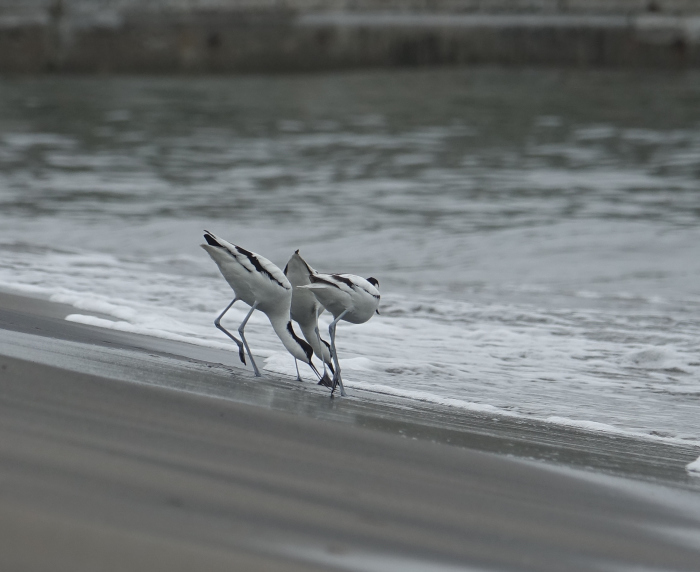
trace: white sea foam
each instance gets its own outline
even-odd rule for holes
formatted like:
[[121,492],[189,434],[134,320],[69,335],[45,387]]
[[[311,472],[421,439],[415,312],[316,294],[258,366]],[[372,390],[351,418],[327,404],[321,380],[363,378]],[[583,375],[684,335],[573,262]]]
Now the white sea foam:
[[692,462],[687,465],[686,464],[686,469],[691,475],[695,476],[700,477],[700,456],[699,458]]
[[[700,231],[697,222],[697,159],[700,137],[695,111],[664,130],[635,98],[621,98],[628,122],[605,121],[582,105],[573,114],[557,103],[557,116],[535,116],[519,90],[492,89],[491,71],[469,83],[445,71],[445,82],[412,82],[410,74],[390,77],[392,100],[382,102],[377,77],[315,78],[302,99],[267,97],[276,93],[296,93],[283,77],[181,84],[167,79],[168,90],[136,83],[86,84],[74,103],[94,124],[85,127],[41,119],[56,104],[54,92],[15,85],[27,97],[0,95],[12,128],[0,137],[0,286],[73,305],[72,321],[236,351],[237,347],[211,323],[231,299],[231,290],[198,246],[204,227],[268,257],[282,267],[297,247],[317,269],[375,275],[382,284],[381,315],[362,325],[338,325],[338,350],[348,387],[364,394],[373,391],[464,413],[506,414],[593,430],[697,444],[700,388]],[[262,314],[255,312],[245,332],[266,370],[296,376],[294,365]],[[424,85],[457,99],[474,97],[475,106],[446,105],[416,115],[416,105],[425,101]],[[506,103],[516,119],[503,128],[498,105],[480,106],[481,99]],[[237,327],[248,309],[237,303],[224,322]],[[341,84],[349,105],[330,105],[324,94],[335,93]],[[314,379],[308,367],[299,367],[305,379]],[[329,318],[323,316],[320,328],[325,337]],[[30,112],[17,102],[33,101]],[[539,87],[529,95],[540,102]]]
[[[577,421],[581,428],[649,434],[653,431],[686,441],[698,438],[689,427],[676,430],[637,422],[642,409],[629,406],[629,391],[643,396],[645,385],[663,383],[664,392],[692,394],[700,367],[694,361],[694,336],[677,328],[667,336],[654,328],[649,333],[656,343],[639,344],[647,335],[637,331],[639,323],[653,323],[657,317],[619,314],[613,317],[596,309],[576,312],[514,304],[470,302],[399,296],[388,290],[382,299],[383,314],[362,325],[340,324],[338,331],[339,353],[348,386],[461,409],[516,415],[572,425],[582,403],[592,412],[588,421]],[[7,253],[5,266],[0,268],[0,284],[69,304],[82,311],[68,319],[94,325],[234,351],[238,350],[211,322],[229,300],[230,290],[213,268],[203,281],[198,271],[174,275],[152,271],[149,260],[126,262],[110,255],[63,253],[49,250],[28,262],[23,252]],[[255,313],[247,329],[255,354],[267,359],[266,369],[295,376],[293,360],[286,354],[263,315]],[[235,325],[242,320],[247,310],[241,303],[230,310],[225,322]],[[195,257],[177,256],[179,270],[200,264]],[[547,288],[524,288],[528,295],[550,297]],[[172,258],[159,251],[153,263],[159,266]],[[598,339],[602,323],[613,338]],[[325,331],[330,317],[322,316],[321,329]],[[621,340],[633,335],[632,344]],[[593,300],[606,300],[600,293]]]
[[466,401],[442,396],[422,391],[403,390],[390,386],[353,380],[348,377],[348,381],[344,381],[345,386],[364,390],[369,392],[399,397],[419,402],[430,403],[467,411],[518,417],[516,413],[487,404]]
[[692,370],[694,367],[688,365],[690,356],[684,358],[675,351],[671,349],[663,347],[650,347],[643,349],[634,351],[625,356],[625,360],[629,362],[633,367],[648,369],[676,369],[680,371]]
[[590,421],[570,419],[556,416],[552,416],[545,419],[547,422],[559,425],[575,427],[592,431],[611,433],[618,433],[621,431],[614,426],[607,424]]

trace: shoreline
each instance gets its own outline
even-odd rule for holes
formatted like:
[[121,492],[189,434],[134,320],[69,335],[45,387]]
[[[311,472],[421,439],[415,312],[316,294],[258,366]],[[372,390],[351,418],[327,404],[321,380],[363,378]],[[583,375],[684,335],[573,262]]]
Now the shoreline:
[[[700,455],[700,447],[618,433],[611,433],[490,412],[473,411],[352,387],[348,399],[328,399],[328,391],[311,382],[298,383],[293,378],[267,371],[258,379],[240,363],[236,352],[65,321],[66,316],[76,311],[72,306],[0,291],[0,342],[15,344],[13,351],[7,344],[1,354],[85,373],[92,373],[217,399],[229,400],[335,422],[339,422],[414,439],[555,464],[700,491],[700,479],[688,474],[684,467]],[[136,381],[133,375],[134,359],[146,374]],[[94,349],[88,353],[84,344],[102,347],[98,358]],[[34,338],[35,334],[51,340],[48,345]],[[61,353],[65,361],[56,362],[55,353]],[[238,384],[226,383],[231,376]],[[97,313],[80,311],[100,318]]]
[[[487,421],[474,416],[472,428],[455,426],[449,411],[425,410],[379,396],[375,402],[360,396],[330,400],[324,389],[271,375],[260,380],[234,364],[222,365],[208,349],[65,322],[63,314],[72,308],[9,294],[0,294],[0,557],[4,569],[101,570],[355,570],[383,572],[390,569],[479,570],[616,570],[642,567],[688,571],[698,564],[700,548],[693,540],[700,532],[700,501],[678,481],[656,478],[658,485],[571,468],[572,463],[547,464],[521,458],[542,455],[544,437],[523,424],[486,432]],[[572,452],[601,446],[591,434],[561,431],[547,435],[552,442],[564,440]],[[511,442],[521,459],[503,449]],[[534,454],[527,456],[528,438]]]

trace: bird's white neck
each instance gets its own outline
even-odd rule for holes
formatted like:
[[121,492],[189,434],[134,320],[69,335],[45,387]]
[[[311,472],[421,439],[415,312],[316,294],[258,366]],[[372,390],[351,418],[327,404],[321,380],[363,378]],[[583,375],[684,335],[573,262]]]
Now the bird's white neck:
[[287,314],[276,316],[269,316],[271,324],[275,332],[280,339],[287,350],[297,359],[305,363],[309,360],[301,344],[301,340],[292,334],[291,321],[288,312]]
[[330,353],[327,347],[320,341],[316,331],[316,325],[309,323],[304,324],[299,324],[301,330],[304,336],[313,349],[316,356],[322,357],[323,361],[327,363],[331,363]]

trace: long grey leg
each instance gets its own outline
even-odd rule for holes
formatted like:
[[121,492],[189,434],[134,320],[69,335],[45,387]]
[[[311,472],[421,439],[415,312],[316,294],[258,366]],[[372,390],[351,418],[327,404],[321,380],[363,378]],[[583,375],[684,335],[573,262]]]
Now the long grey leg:
[[295,363],[297,375],[297,381],[299,381],[301,382],[302,380],[300,376],[298,365],[298,361],[295,357]]
[[341,396],[346,396],[346,395],[342,381],[339,362],[338,360],[335,342],[335,332],[337,324],[347,312],[345,309],[329,326],[329,333],[331,340],[331,345],[332,357],[335,363],[336,371],[333,380],[333,386],[331,396],[337,384],[340,384]]
[[256,300],[253,305],[238,329],[238,331],[252,364],[256,377],[261,377],[260,373],[255,362],[244,334],[244,330],[247,323],[250,317],[255,310],[258,304]]
[[[327,387],[332,387],[332,381],[329,375],[328,375],[326,363],[324,359],[323,360],[323,353],[321,356],[323,364],[323,376],[319,380],[318,384],[323,385]],[[322,344],[319,331],[318,326],[315,326],[315,332],[320,344]]]
[[[321,357],[323,364],[323,375],[319,381],[319,385],[323,385],[327,387],[332,387],[332,382],[330,377],[327,372],[326,362],[323,358],[323,354],[321,349]],[[319,306],[316,306],[316,325],[314,330],[318,340],[319,346],[323,349],[323,343],[321,339],[319,330],[318,325]]]
[[319,307],[317,304],[315,311],[316,319],[315,332],[317,336],[319,347],[321,347],[321,359],[323,363],[323,378],[325,378],[327,374],[326,362],[323,358],[322,347],[323,349],[323,344],[321,339],[319,330],[318,325]]
[[239,298],[235,298],[223,311],[214,321],[216,327],[223,332],[237,344],[239,349],[239,356],[243,364],[246,364],[245,356],[244,351],[244,347],[241,341],[239,340],[223,327],[220,322],[223,317],[238,299]]

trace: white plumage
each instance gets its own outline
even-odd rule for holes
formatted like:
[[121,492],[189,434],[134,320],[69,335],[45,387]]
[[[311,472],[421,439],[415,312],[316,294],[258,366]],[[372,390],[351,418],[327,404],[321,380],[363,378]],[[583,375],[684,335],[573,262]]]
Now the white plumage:
[[357,324],[363,323],[369,320],[378,310],[380,295],[378,288],[378,281],[374,278],[365,279],[356,275],[346,274],[321,274],[317,273],[309,275],[310,284],[298,288],[310,290],[321,305],[333,315],[334,319],[328,328],[331,340],[331,350],[336,369],[333,380],[333,390],[338,382],[341,390],[341,395],[345,395],[335,343],[335,332],[338,321],[342,320]]
[[[292,286],[281,270],[266,258],[217,237],[208,231],[204,231],[207,244],[201,245],[215,262],[225,279],[234,291],[235,296],[233,300],[215,320],[216,326],[238,344],[241,361],[245,364],[244,346],[252,363],[256,377],[260,374],[244,335],[245,326],[252,313],[257,309],[266,314],[275,332],[285,347],[296,359],[308,364],[316,374],[321,377],[312,362],[313,348],[307,343],[295,335],[290,318],[290,310],[292,298]],[[220,320],[237,300],[243,301],[252,307],[238,329],[240,341],[221,325]]]
[[298,323],[304,337],[313,349],[315,355],[324,363],[324,375],[319,383],[330,387],[331,381],[325,370],[326,364],[334,372],[329,344],[321,338],[318,329],[318,316],[325,310],[310,290],[298,287],[307,285],[311,283],[310,276],[318,274],[304,259],[297,249],[285,266],[284,273],[292,285],[293,289],[291,308],[291,318]]

